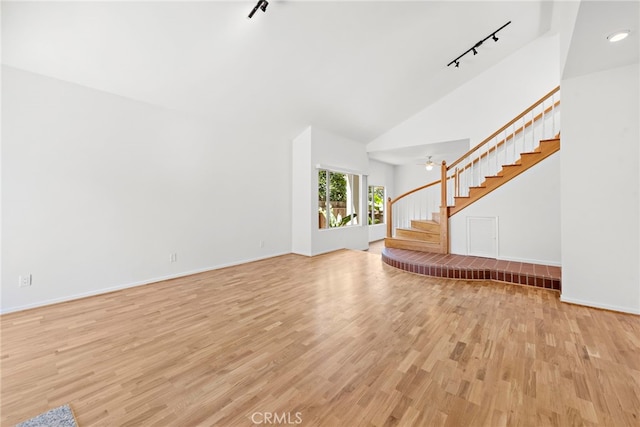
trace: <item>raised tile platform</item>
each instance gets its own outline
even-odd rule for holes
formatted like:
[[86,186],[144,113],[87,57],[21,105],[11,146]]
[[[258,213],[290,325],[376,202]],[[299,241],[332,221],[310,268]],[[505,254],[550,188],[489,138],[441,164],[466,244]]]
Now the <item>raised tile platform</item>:
[[500,260],[471,256],[466,256],[450,254],[438,254],[391,248],[383,248],[382,253],[382,261],[389,265],[412,273],[436,277],[471,280],[492,280],[561,291],[561,267]]

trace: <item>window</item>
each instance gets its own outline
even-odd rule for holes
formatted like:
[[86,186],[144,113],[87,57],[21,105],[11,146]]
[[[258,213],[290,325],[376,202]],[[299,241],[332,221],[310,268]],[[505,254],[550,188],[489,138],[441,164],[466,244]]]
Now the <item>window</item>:
[[369,186],[368,193],[368,225],[379,224],[383,224],[385,221],[384,215],[385,205],[385,190],[383,186]]
[[318,207],[319,229],[358,225],[358,219],[360,204],[360,176],[351,174],[335,172],[328,170],[318,170]]

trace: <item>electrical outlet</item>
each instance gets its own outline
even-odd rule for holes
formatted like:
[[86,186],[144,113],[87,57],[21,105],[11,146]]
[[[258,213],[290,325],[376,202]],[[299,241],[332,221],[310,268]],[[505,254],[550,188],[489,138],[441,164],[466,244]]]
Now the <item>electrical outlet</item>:
[[32,275],[30,274],[25,274],[27,275],[23,275],[19,276],[19,287],[27,287],[31,286],[32,282]]
[[177,253],[171,253],[170,256],[170,262],[172,263],[177,262]]

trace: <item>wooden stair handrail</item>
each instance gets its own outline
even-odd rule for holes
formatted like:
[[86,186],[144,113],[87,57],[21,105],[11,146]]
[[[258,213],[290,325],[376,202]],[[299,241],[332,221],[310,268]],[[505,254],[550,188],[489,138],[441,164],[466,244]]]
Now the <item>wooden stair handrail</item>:
[[395,203],[399,200],[413,193],[440,183],[440,180],[437,180],[422,186],[409,191],[404,193],[397,197],[393,199],[388,198],[391,204]]
[[393,234],[393,213],[392,206],[401,199],[407,196],[416,192],[430,187],[439,184],[441,180],[437,180],[427,184],[404,193],[397,197],[393,199],[389,197],[387,201],[387,237],[391,238]]
[[497,178],[502,182],[497,186],[492,185],[471,187],[473,189],[479,189],[483,193],[474,195],[470,192],[468,196],[461,197],[465,199],[460,206],[457,199],[455,205],[448,208],[449,217],[451,217],[482,197],[503,185],[531,167],[555,153],[560,149],[560,138],[555,138],[540,140],[540,142],[550,143],[547,147],[538,152],[527,153],[535,156],[534,160],[530,160],[526,166],[524,163],[517,165],[505,165],[508,166],[515,166],[515,168],[505,174],[486,178]]
[[[481,159],[487,156],[491,152],[496,150],[507,142],[512,139],[517,135],[522,132],[528,127],[532,125],[541,118],[545,114],[551,111],[560,105],[560,101],[556,101],[553,105],[549,107],[519,128],[514,131],[505,138],[490,148],[484,153],[480,155],[477,159],[470,162],[461,169],[457,171],[463,171],[470,168],[472,163],[475,164]],[[559,137],[559,134],[556,136]]]
[[450,170],[469,156],[493,139],[499,134],[505,130],[523,117],[559,90],[561,86],[558,86],[541,98],[527,109],[491,135],[466,153],[457,160],[448,166],[448,170]]

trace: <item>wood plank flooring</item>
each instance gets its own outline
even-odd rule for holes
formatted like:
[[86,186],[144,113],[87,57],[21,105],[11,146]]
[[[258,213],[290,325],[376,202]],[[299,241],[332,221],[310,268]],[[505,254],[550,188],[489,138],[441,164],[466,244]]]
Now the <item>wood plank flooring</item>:
[[72,406],[80,426],[228,426],[281,425],[326,426],[640,426],[640,317],[563,304],[554,291],[507,284],[432,278],[410,274],[384,265],[378,255],[357,251],[340,251],[312,258],[290,255],[42,308],[1,316],[1,424],[6,427],[67,402]]

